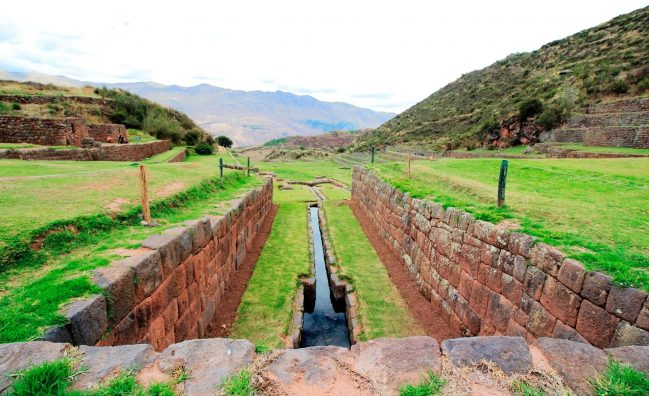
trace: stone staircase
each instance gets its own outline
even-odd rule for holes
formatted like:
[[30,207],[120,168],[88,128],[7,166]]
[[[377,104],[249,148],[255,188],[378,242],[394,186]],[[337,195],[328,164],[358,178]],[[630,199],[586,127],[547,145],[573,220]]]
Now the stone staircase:
[[584,113],[573,114],[570,119],[564,127],[552,131],[548,142],[569,143],[581,143],[587,146],[611,146],[641,148],[649,148],[649,96],[644,96],[605,102],[589,106]]

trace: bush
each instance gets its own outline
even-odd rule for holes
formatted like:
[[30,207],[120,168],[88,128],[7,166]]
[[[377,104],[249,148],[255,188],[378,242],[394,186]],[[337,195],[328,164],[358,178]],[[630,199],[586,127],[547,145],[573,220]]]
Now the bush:
[[618,94],[622,94],[627,93],[629,89],[629,85],[627,84],[625,80],[620,79],[616,79],[611,85],[610,90],[613,93]]
[[527,120],[527,119],[543,112],[544,107],[541,101],[537,99],[530,99],[522,103],[519,108],[519,119],[522,121]]
[[14,110],[19,110],[21,109],[21,105],[17,103],[13,103],[11,107],[13,111]]
[[220,146],[227,148],[231,148],[233,144],[232,140],[228,137],[222,135],[217,137],[217,142],[219,145]]
[[538,118],[537,123],[543,127],[545,131],[549,131],[555,127],[563,121],[563,115],[561,110],[555,107],[551,107],[553,108],[548,108],[544,110]]
[[199,140],[200,136],[199,132],[195,130],[191,130],[186,132],[184,137],[183,139],[188,146],[195,146]]
[[195,147],[195,152],[200,155],[209,155],[213,154],[213,146],[206,142],[199,142]]

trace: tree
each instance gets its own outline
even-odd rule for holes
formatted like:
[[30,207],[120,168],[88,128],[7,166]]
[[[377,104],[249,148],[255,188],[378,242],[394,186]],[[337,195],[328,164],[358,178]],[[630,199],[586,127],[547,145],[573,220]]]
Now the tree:
[[231,148],[233,144],[232,140],[228,137],[222,135],[217,137],[217,141],[218,145],[227,148]]

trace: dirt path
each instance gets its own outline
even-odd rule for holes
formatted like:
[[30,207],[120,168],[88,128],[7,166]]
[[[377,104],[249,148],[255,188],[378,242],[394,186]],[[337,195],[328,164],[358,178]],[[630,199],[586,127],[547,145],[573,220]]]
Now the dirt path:
[[453,334],[448,324],[444,323],[440,310],[435,308],[424,296],[419,293],[418,288],[406,269],[401,263],[399,258],[392,253],[381,238],[378,230],[374,225],[371,220],[362,210],[357,201],[349,200],[348,204],[380,259],[386,268],[391,280],[396,286],[411,312],[416,319],[428,335],[440,342],[446,339],[461,336]]
[[278,206],[274,204],[263,221],[251,248],[246,257],[239,270],[234,273],[229,285],[226,289],[222,302],[218,307],[212,320],[208,327],[207,333],[204,338],[227,337],[232,326],[236,318],[237,311],[249,280],[254,270],[257,261],[270,233],[273,222],[278,210]]

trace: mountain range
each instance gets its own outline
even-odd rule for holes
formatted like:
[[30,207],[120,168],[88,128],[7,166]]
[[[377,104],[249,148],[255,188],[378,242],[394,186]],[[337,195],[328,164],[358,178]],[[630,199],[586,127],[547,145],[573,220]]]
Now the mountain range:
[[329,102],[321,101],[307,95],[298,95],[281,91],[272,92],[232,90],[205,84],[188,87],[160,84],[152,82],[115,83],[109,84],[76,80],[61,76],[54,76],[38,73],[0,72],[0,79],[46,83],[65,86],[105,86],[111,88],[119,88],[186,113],[198,124],[213,135],[225,135],[231,137],[236,146],[255,145],[274,139],[299,135],[315,135],[334,130],[354,130],[378,127],[396,114],[375,111],[340,102]]

